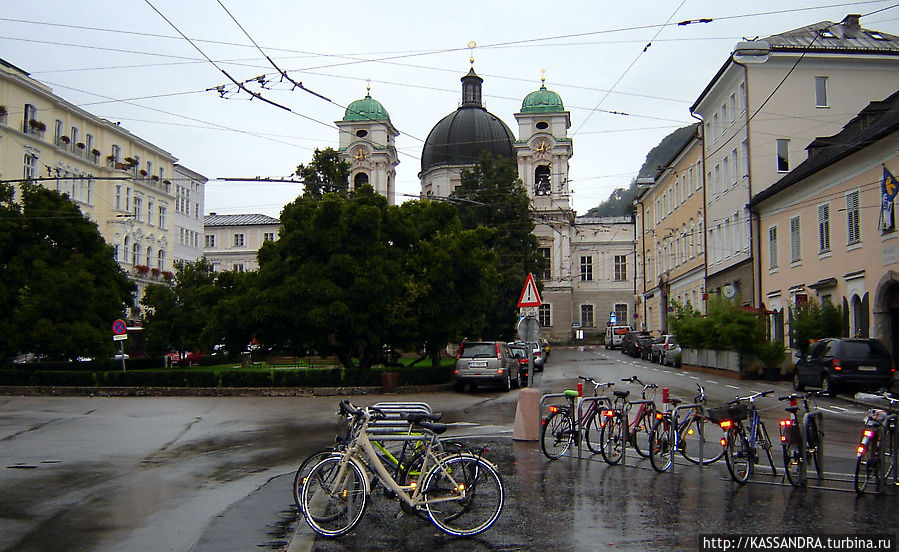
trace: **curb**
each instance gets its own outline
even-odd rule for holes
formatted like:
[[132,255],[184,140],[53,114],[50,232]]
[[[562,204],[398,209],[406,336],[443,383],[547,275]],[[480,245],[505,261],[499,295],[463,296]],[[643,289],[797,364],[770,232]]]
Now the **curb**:
[[445,384],[399,387],[395,393],[386,393],[382,386],[360,387],[324,387],[320,388],[302,387],[293,387],[277,388],[273,387],[251,388],[192,388],[170,387],[78,387],[56,386],[0,386],[0,395],[31,396],[76,396],[99,397],[135,397],[139,396],[152,397],[158,396],[193,397],[302,397],[325,396],[344,396],[378,394],[403,394],[448,391],[452,389],[452,383]]

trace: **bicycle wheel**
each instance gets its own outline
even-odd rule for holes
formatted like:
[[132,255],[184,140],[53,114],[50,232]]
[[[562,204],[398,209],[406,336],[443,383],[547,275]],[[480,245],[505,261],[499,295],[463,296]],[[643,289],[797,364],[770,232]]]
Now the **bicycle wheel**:
[[857,494],[863,494],[870,484],[876,491],[880,479],[881,473],[879,462],[879,442],[869,442],[865,452],[858,456],[856,463],[854,481],[855,490]]
[[823,433],[818,426],[818,423],[815,418],[811,418],[808,423],[807,436],[807,450],[806,461],[809,462],[809,457],[815,468],[819,482],[823,481],[824,477],[824,469],[823,456],[824,452],[823,437]]
[[351,461],[341,466],[342,457],[332,456],[321,461],[312,467],[302,488],[302,511],[307,522],[316,533],[328,537],[340,536],[351,530],[361,519],[367,504],[367,486],[365,476],[362,470],[356,463]]
[[297,470],[293,483],[293,493],[296,505],[299,511],[303,512],[301,496],[301,492],[303,484],[312,468],[319,462],[337,452],[336,447],[326,447],[317,451],[306,457]]
[[573,427],[568,411],[559,411],[551,414],[546,420],[541,429],[541,449],[546,457],[550,459],[556,459],[565,454],[572,444],[573,438]]
[[720,460],[724,454],[724,449],[721,445],[718,431],[713,430],[717,425],[710,422],[694,410],[689,412],[684,420],[678,423],[678,448],[682,456],[691,463],[698,464],[708,465]]
[[584,436],[588,449],[595,454],[600,454],[601,451],[602,423],[603,418],[601,409],[597,408],[590,416],[586,423],[585,432]]
[[634,427],[632,434],[632,444],[636,452],[643,458],[649,458],[650,454],[650,435],[655,418],[655,409],[650,405],[646,405],[641,414],[640,418]]
[[480,533],[492,526],[501,513],[504,503],[504,489],[502,481],[496,469],[487,461],[479,457],[467,454],[458,454],[445,457],[426,474],[422,491],[425,509],[432,522],[443,531],[453,536],[468,536]]
[[673,463],[673,448],[671,443],[670,422],[664,419],[657,420],[650,431],[649,444],[649,454],[650,462],[654,470],[661,473],[667,471]]
[[625,430],[622,418],[616,412],[616,416],[607,417],[600,433],[600,453],[604,460],[610,465],[616,465],[621,461],[626,443],[624,435]]
[[806,457],[802,450],[801,444],[793,440],[783,446],[783,454],[784,468],[788,479],[791,485],[795,487],[801,487],[803,483],[801,476],[803,465],[806,461]]
[[742,428],[732,429],[727,432],[725,450],[725,458],[728,470],[733,480],[739,484],[743,484],[747,482],[751,476],[753,464],[752,452],[748,441]]

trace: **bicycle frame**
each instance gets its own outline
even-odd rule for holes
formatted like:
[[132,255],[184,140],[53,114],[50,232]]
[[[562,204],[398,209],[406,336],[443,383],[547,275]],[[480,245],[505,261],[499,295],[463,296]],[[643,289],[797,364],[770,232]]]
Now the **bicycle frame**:
[[[599,412],[603,405],[611,407],[612,402],[610,397],[598,395],[590,397],[583,397],[570,393],[554,393],[541,396],[540,408],[542,412],[548,401],[555,398],[565,398],[569,404],[563,406],[551,405],[546,408],[551,412],[555,412],[554,408],[563,408],[568,410],[577,443],[578,459],[582,459],[583,447],[583,431],[594,412]],[[600,386],[609,386],[602,383],[594,388],[594,394]]]
[[[778,398],[782,400],[790,400],[790,406],[788,410],[791,417],[780,421],[781,442],[784,448],[785,462],[785,475],[789,476],[786,456],[788,447],[793,444],[798,444],[802,459],[799,468],[799,486],[805,486],[808,478],[809,450],[811,443],[808,442],[810,427],[815,427],[815,441],[814,445],[817,450],[816,460],[819,480],[824,471],[823,462],[823,443],[821,437],[823,433],[823,414],[819,411],[809,409],[809,394],[799,395],[794,394],[789,396]],[[801,399],[804,412],[800,419],[797,401]]]
[[890,447],[891,465],[894,484],[899,484],[899,475],[896,470],[899,466],[899,459],[896,454],[899,450],[899,441],[896,434],[899,423],[899,414],[889,412],[883,409],[872,409],[866,414],[861,442],[857,448],[857,458],[861,458],[871,447],[877,447],[878,454],[877,459],[879,474],[878,473],[876,493],[880,494],[884,493],[886,488],[886,475],[889,471],[886,462],[886,449]]

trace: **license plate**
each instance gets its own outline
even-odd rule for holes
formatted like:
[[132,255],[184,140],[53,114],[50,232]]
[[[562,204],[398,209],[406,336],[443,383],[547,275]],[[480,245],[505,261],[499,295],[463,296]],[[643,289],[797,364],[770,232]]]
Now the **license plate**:
[[487,367],[487,362],[485,361],[473,361],[469,363],[470,368],[483,368]]
[[859,366],[858,369],[860,371],[867,371],[871,372],[876,371],[876,366]]

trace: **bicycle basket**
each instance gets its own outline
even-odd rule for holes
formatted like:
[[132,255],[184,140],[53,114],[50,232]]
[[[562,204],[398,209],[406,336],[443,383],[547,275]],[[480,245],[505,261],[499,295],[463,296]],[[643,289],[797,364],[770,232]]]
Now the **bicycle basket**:
[[734,405],[717,407],[708,409],[707,413],[709,420],[714,423],[718,424],[726,420],[738,421],[745,420],[748,416],[748,409],[746,405],[742,403]]

